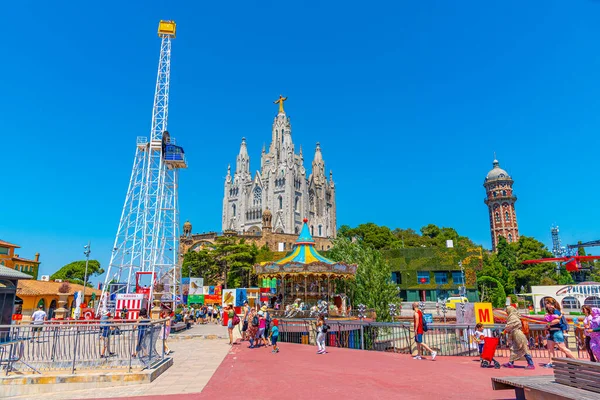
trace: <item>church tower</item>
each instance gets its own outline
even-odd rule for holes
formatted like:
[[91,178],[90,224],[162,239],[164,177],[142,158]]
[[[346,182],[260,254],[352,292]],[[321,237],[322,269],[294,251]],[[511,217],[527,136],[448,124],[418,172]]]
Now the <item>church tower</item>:
[[255,175],[253,180],[250,171],[249,157],[244,138],[236,162],[236,170],[232,178],[230,167],[226,175],[223,205],[223,217],[222,224],[223,230],[234,230],[240,233],[254,233],[267,232],[291,234],[299,234],[304,218],[308,218],[313,228],[313,237],[336,237],[336,222],[335,189],[331,174],[329,181],[325,174],[325,167],[319,143],[317,147],[312,165],[312,173],[308,179],[304,163],[302,148],[296,154],[292,136],[292,129],[290,119],[284,111],[284,103],[287,99],[281,95],[275,103],[280,106],[272,125],[272,139],[268,150],[263,146],[260,163],[261,169]]
[[487,174],[483,185],[486,190],[486,197],[484,201],[488,207],[492,245],[492,250],[496,252],[499,237],[503,235],[509,243],[519,241],[519,233],[515,207],[515,203],[517,199],[513,192],[513,180],[504,169],[500,168],[498,160],[493,160],[493,169]]

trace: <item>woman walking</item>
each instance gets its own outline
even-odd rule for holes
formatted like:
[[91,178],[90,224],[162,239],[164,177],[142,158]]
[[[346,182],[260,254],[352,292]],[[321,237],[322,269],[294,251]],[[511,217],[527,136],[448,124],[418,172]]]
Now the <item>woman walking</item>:
[[259,323],[258,317],[255,309],[251,308],[248,314],[248,329],[247,327],[246,335],[250,343],[249,348],[254,348],[254,342],[258,331]]
[[503,367],[508,368],[514,368],[514,362],[524,357],[526,359],[527,363],[526,369],[536,369],[528,349],[528,342],[526,337],[522,331],[522,324],[517,309],[509,305],[506,309],[508,315],[507,322],[504,332],[509,335],[511,343],[511,353],[508,363],[503,364]]
[[547,347],[549,355],[549,362],[543,366],[546,368],[553,368],[552,360],[555,356],[554,345],[556,345],[562,353],[564,353],[567,358],[575,358],[571,352],[566,346],[563,331],[569,328],[562,322],[563,318],[560,306],[556,300],[552,298],[547,298],[545,301],[545,305],[547,313],[545,319],[547,323],[549,334],[547,342]]
[[162,311],[160,315],[161,320],[162,319],[166,319],[166,320],[161,330],[159,337],[163,342],[163,347],[165,355],[167,355],[171,353],[171,352],[167,344],[167,340],[169,336],[171,328],[171,319],[170,315],[171,314],[166,311]]
[[233,326],[234,328],[233,322],[235,311],[233,306],[234,305],[230,303],[227,310],[228,320],[227,325],[230,342],[231,343],[228,344],[233,345]]
[[582,310],[586,316],[583,321],[585,338],[585,346],[590,358],[590,361],[597,362],[600,360],[600,333],[596,329],[600,328],[600,308],[593,308],[588,305],[583,305]]
[[317,354],[323,354],[327,353],[326,350],[326,336],[327,328],[325,324],[325,320],[322,314],[318,316],[317,323],[317,335],[316,342],[318,349]]

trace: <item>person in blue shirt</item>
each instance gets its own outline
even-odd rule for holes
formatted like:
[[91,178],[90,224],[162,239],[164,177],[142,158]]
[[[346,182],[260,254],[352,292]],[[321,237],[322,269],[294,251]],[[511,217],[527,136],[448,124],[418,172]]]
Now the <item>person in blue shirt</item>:
[[111,315],[109,311],[104,311],[101,317],[100,322],[100,333],[103,346],[100,357],[104,359],[107,349],[108,351],[108,356],[114,355],[114,353],[110,351],[110,338],[112,329],[110,319]]
[[278,325],[278,321],[277,319],[273,319],[272,321],[272,325],[270,331],[270,338],[273,348],[272,352],[274,353],[278,353],[279,349],[277,345],[279,333]]

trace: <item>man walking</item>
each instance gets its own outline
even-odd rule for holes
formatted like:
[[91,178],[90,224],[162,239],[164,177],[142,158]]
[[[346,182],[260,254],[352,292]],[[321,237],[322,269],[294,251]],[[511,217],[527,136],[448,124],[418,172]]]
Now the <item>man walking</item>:
[[47,315],[43,308],[43,304],[38,306],[38,310],[33,313],[31,318],[33,327],[33,338],[29,341],[33,342],[35,338],[39,343],[39,336],[43,329],[43,324],[47,319]]
[[415,340],[417,348],[418,354],[412,358],[420,361],[422,358],[422,348],[430,352],[432,357],[432,361],[436,359],[437,352],[432,350],[429,346],[423,343],[423,335],[424,331],[423,326],[423,314],[419,308],[419,304],[415,301],[412,306],[414,313],[414,324]]

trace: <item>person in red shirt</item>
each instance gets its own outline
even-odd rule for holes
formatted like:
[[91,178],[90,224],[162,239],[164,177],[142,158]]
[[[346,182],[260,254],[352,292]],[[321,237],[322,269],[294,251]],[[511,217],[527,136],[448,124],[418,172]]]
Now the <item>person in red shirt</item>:
[[421,360],[422,358],[422,348],[430,352],[432,357],[432,362],[437,357],[437,352],[433,351],[427,344],[423,343],[423,314],[419,308],[419,304],[415,301],[412,306],[414,313],[414,324],[415,340],[417,347],[418,354],[412,358],[414,359]]

